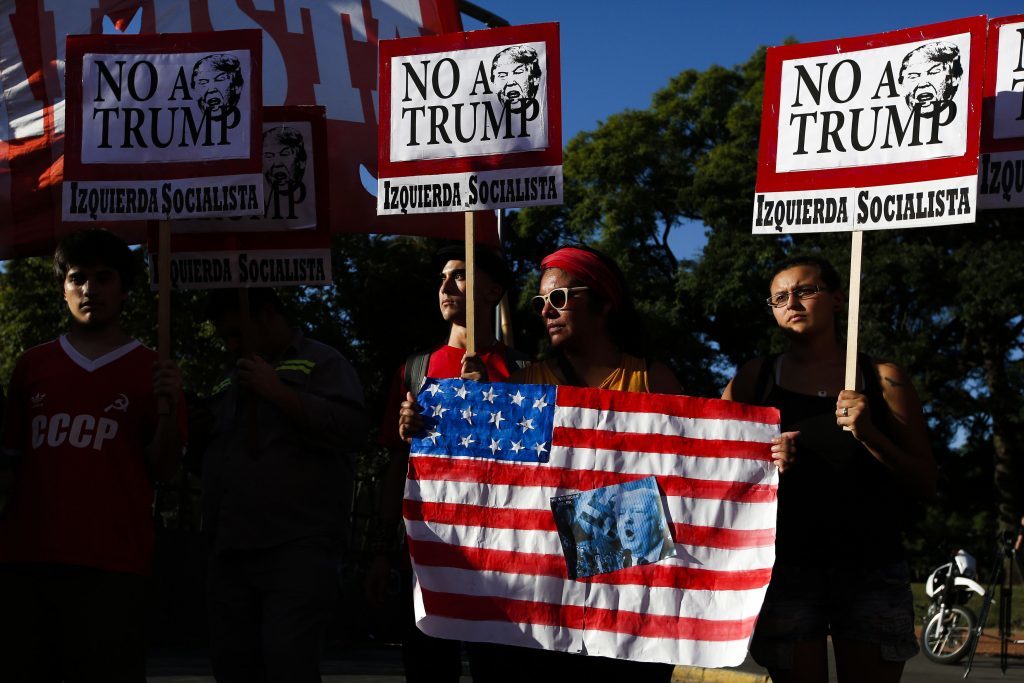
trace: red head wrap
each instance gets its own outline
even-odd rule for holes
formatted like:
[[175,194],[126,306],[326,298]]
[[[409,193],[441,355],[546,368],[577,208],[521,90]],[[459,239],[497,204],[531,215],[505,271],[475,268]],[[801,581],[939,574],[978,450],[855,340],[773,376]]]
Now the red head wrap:
[[541,262],[541,270],[557,268],[566,272],[611,302],[613,309],[617,309],[621,304],[624,294],[623,288],[619,276],[594,253],[586,250],[570,247],[565,247],[545,257]]

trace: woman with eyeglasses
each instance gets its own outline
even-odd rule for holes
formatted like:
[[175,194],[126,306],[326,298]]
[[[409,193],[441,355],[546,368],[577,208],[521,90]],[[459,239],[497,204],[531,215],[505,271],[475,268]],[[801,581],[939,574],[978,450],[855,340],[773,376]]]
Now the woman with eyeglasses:
[[844,390],[846,360],[836,329],[844,302],[838,273],[827,260],[807,256],[781,263],[772,279],[767,300],[776,321],[790,341],[785,353],[756,359],[743,366],[724,391],[723,398],[779,408],[783,431],[793,433],[796,450],[777,453],[776,463],[780,471],[775,568],[750,648],[755,661],[766,667],[775,683],[825,683],[828,679],[827,635],[832,637],[838,681],[884,683],[900,680],[905,661],[917,653],[908,569],[902,544],[902,525],[906,506],[914,499],[934,495],[936,472],[920,402],[907,375],[897,366],[858,354],[857,390]]

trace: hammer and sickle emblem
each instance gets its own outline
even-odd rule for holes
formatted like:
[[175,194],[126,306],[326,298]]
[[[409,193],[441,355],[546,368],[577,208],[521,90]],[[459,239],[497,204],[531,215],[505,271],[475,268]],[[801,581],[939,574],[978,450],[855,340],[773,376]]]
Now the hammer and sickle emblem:
[[129,401],[126,395],[122,393],[109,405],[104,409],[104,413],[114,410],[126,412],[129,405]]

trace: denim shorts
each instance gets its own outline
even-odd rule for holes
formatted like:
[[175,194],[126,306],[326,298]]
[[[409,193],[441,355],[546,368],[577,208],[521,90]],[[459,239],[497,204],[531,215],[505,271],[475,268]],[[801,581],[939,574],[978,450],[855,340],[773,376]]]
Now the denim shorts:
[[776,564],[750,647],[751,655],[758,664],[767,668],[784,670],[792,668],[794,644],[801,641],[814,641],[830,635],[836,639],[867,642],[879,645],[882,659],[889,661],[907,661],[919,651],[914,629],[913,600],[909,582],[909,569],[904,561],[880,567],[856,567],[823,568]]

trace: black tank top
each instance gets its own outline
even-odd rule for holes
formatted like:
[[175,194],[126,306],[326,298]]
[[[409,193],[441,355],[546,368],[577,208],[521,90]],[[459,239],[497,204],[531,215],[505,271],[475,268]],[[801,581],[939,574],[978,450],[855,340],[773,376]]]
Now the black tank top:
[[[856,562],[896,562],[904,559],[902,536],[906,516],[904,501],[890,472],[867,451],[854,437],[836,424],[835,415],[836,397],[822,397],[792,392],[775,383],[775,355],[765,358],[756,384],[755,399],[758,404],[780,409],[782,431],[798,431],[796,461],[793,467],[780,477],[776,549],[777,561],[801,566],[838,566]],[[884,400],[873,361],[860,353],[858,360],[872,417],[879,429],[888,434],[889,409]]]

